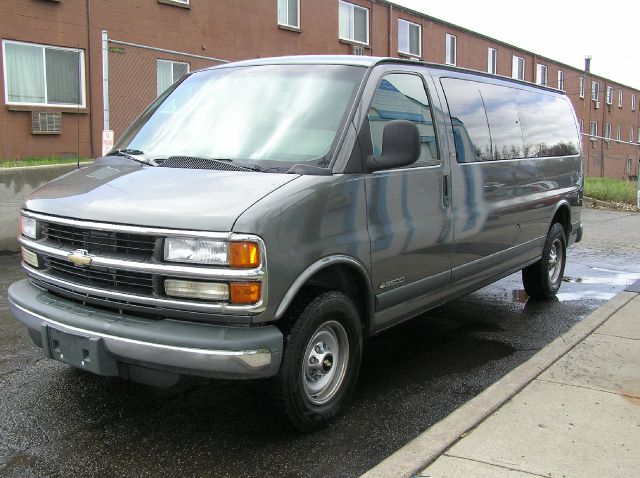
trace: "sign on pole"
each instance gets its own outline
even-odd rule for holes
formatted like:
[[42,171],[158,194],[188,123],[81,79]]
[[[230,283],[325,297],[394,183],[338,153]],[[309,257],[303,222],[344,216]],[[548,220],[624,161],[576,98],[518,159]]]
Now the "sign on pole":
[[114,134],[113,130],[102,130],[102,156],[104,156],[113,148],[114,142]]

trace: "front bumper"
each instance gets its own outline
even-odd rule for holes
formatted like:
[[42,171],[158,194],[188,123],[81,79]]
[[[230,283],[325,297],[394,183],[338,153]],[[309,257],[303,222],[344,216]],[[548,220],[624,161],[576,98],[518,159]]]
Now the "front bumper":
[[[55,296],[24,279],[11,285],[8,291],[9,304],[13,315],[28,328],[33,341],[44,350],[47,356],[102,375],[118,375],[138,381],[154,383],[154,379],[145,380],[145,371],[149,371],[148,376],[163,374],[176,377],[182,374],[225,378],[257,378],[275,375],[279,367],[282,353],[283,335],[276,326],[250,327],[224,326],[168,319],[156,320],[86,306]],[[68,349],[66,354],[59,351],[60,342]]]

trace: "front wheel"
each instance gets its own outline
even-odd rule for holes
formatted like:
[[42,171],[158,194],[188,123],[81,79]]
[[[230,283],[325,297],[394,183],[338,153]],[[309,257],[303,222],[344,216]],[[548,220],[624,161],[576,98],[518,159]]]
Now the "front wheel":
[[293,307],[288,318],[290,329],[285,339],[285,349],[280,370],[275,378],[276,396],[279,405],[293,426],[300,431],[307,432],[317,429],[325,425],[340,412],[349,399],[355,387],[360,366],[362,349],[362,333],[361,324],[357,310],[349,298],[340,292],[328,291],[319,294],[309,301],[300,303]]
[[541,259],[535,263],[522,270],[522,278],[525,291],[531,298],[536,299],[548,300],[554,297],[559,289],[563,278],[566,261],[566,239],[564,230],[561,224],[555,222],[550,229],[545,242]]

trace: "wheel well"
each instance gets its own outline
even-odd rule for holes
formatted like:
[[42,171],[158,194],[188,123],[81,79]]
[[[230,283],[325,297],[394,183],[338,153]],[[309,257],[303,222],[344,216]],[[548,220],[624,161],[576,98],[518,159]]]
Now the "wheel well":
[[571,224],[570,213],[569,207],[562,205],[556,212],[551,222],[551,226],[556,223],[561,224],[565,232],[565,236],[568,240],[572,228]]
[[369,285],[366,277],[354,267],[343,264],[337,264],[325,268],[319,271],[307,281],[296,295],[295,302],[298,297],[314,289],[317,291],[330,290],[340,291],[349,297],[357,309],[362,323],[363,331],[367,332],[372,311],[372,305],[370,299]]

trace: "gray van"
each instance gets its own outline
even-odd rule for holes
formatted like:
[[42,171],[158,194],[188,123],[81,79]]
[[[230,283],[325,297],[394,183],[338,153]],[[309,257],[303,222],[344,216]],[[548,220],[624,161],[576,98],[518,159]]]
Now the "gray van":
[[189,74],[157,99],[126,132],[110,154],[35,191],[23,205],[20,241],[26,278],[9,287],[11,310],[46,356],[94,373],[168,386],[184,375],[240,379],[267,378],[276,404],[298,430],[309,431],[324,425],[344,407],[356,385],[364,339],[522,269],[524,288],[532,299],[552,299],[562,282],[567,246],[580,240],[583,169],[579,131],[572,107],[564,92],[468,70],[396,59],[347,56],[269,58],[230,64]]

